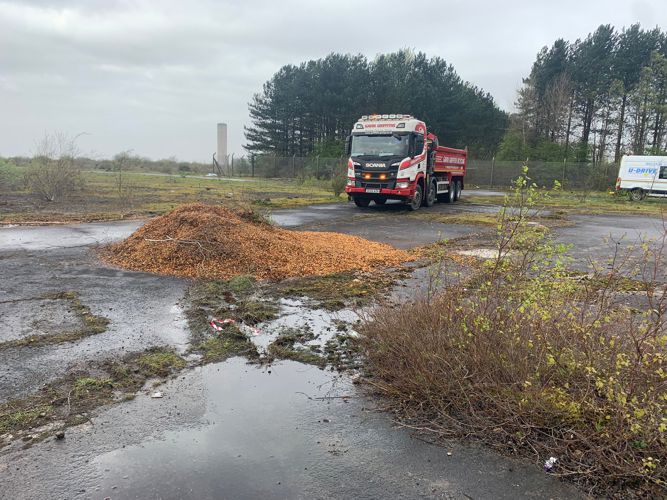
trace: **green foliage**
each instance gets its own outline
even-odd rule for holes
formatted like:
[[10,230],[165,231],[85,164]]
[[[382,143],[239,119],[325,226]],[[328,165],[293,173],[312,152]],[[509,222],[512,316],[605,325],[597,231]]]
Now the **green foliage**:
[[372,62],[360,55],[331,54],[324,58],[282,67],[263,87],[262,91],[254,96],[249,108],[252,125],[245,130],[248,151],[269,153],[283,156],[331,153],[336,157],[342,155],[342,141],[349,133],[353,124],[361,115],[375,112],[386,113],[410,113],[426,121],[429,126],[441,139],[441,143],[457,147],[468,146],[477,157],[489,156],[494,152],[506,127],[507,115],[498,108],[490,95],[460,78],[453,67],[438,57],[428,59],[425,54],[405,49],[395,53],[379,55]]
[[344,191],[347,183],[347,174],[339,169],[332,175],[331,184],[331,189],[335,197],[339,197]]
[[[376,310],[360,329],[369,371],[375,376],[374,385],[393,399],[395,412],[415,426],[445,435],[474,436],[495,446],[545,459],[552,455],[559,458],[556,472],[583,481],[597,494],[622,496],[663,497],[667,476],[667,332],[664,327],[667,308],[666,283],[655,283],[656,271],[664,266],[660,252],[646,245],[643,257],[617,255],[609,267],[606,262],[594,267],[589,279],[568,272],[567,248],[551,240],[548,233],[534,230],[530,219],[551,193],[538,190],[524,171],[498,217],[495,258],[485,261],[473,277],[414,303]],[[619,294],[630,286],[644,295],[646,310],[631,309]],[[664,248],[665,238],[657,247]]]
[[541,144],[554,143],[564,148],[564,154],[550,146],[546,151],[531,151],[536,159],[546,159],[556,154],[568,159],[573,155],[579,160],[601,163],[612,156],[616,162],[625,151],[640,154],[646,151],[661,151],[667,149],[666,107],[667,99],[667,34],[658,29],[642,30],[638,23],[618,32],[611,25],[602,25],[585,38],[572,43],[559,39],[550,47],[544,47],[538,54],[530,73],[518,95],[518,119],[513,123],[502,152],[504,158],[517,158],[515,134],[517,130],[521,131],[526,145],[533,150]]
[[323,158],[335,158],[344,156],[345,140],[338,138],[326,138],[314,144],[312,156],[319,156]]

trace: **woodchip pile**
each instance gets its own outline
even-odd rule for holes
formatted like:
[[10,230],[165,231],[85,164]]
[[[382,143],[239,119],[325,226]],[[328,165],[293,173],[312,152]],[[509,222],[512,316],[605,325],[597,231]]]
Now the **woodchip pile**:
[[261,279],[278,279],[311,275],[322,275],[353,270],[370,271],[377,268],[397,266],[404,262],[416,259],[413,255],[384,244],[369,241],[359,237],[329,232],[295,231],[275,227],[258,219],[249,211],[233,211],[223,207],[200,204],[187,204],[148,222],[125,240],[106,246],[101,252],[102,259],[111,264],[128,269],[189,278],[227,279],[238,275],[251,274]]

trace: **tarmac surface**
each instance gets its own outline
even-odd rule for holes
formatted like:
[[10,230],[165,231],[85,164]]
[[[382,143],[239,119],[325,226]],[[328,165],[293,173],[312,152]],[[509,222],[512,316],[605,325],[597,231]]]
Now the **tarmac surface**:
[[[89,423],[68,429],[64,441],[49,439],[31,447],[11,446],[0,451],[0,498],[452,498],[575,498],[583,495],[572,486],[542,472],[539,458],[533,463],[514,461],[468,443],[452,442],[436,447],[412,436],[409,430],[393,428],[389,415],[368,409],[378,406],[345,377],[294,362],[279,362],[269,369],[256,367],[237,358],[187,371],[164,386],[164,399],[153,399],[141,393],[133,400],[97,410]],[[94,247],[129,235],[141,222],[128,221],[71,225],[0,228],[0,342],[25,336],[44,326],[38,320],[45,315],[54,323],[68,322],[66,306],[43,298],[49,292],[76,291],[93,313],[110,318],[109,330],[73,343],[0,350],[0,402],[25,395],[86,361],[123,355],[155,345],[172,345],[184,351],[189,333],[179,305],[189,282],[174,278],[120,270],[105,266],[95,258]],[[389,205],[361,210],[348,203],[279,211],[273,214],[274,222],[288,227],[349,233],[405,248],[478,233],[479,225],[448,225],[406,216],[403,207]],[[571,216],[572,225],[556,229],[557,240],[573,244],[570,254],[582,264],[592,258],[603,259],[644,239],[659,239],[664,232],[661,220],[647,217],[605,216]],[[428,210],[461,213],[498,210],[496,205],[438,205]]]

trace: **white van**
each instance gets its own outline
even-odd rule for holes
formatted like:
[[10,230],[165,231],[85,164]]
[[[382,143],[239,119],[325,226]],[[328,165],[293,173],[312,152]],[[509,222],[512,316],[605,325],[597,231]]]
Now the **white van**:
[[639,201],[645,198],[646,196],[667,197],[667,156],[636,156],[624,155],[621,160],[616,186],[617,191],[622,190],[628,193],[631,201]]

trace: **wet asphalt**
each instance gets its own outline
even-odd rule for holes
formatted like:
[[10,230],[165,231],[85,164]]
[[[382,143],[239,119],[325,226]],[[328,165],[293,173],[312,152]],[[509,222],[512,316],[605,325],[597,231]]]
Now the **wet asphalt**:
[[[135,400],[98,410],[88,424],[69,429],[64,441],[49,439],[26,450],[16,445],[0,451],[0,498],[518,498],[572,498],[582,495],[573,488],[540,471],[541,456],[532,463],[513,461],[467,443],[448,443],[442,448],[412,437],[408,429],[393,429],[389,415],[367,409],[377,407],[344,377],[294,362],[277,363],[269,370],[247,365],[239,358],[188,371],[164,385],[165,399],[153,399],[141,394]],[[81,302],[112,321],[107,331],[70,344],[0,350],[0,402],[24,395],[89,360],[117,356],[155,345],[173,345],[182,350],[187,346],[187,329],[179,304],[189,283],[185,280],[108,268],[95,259],[94,247],[129,235],[141,222],[134,221],[74,225],[0,228],[0,342],[29,334],[39,327],[40,310],[55,322],[69,320],[63,306],[40,299],[44,293],[70,290],[80,293]],[[449,225],[405,217],[403,207],[389,205],[360,210],[350,203],[280,211],[273,214],[274,222],[289,227],[354,234],[406,248],[477,233],[479,225]],[[580,261],[612,255],[619,241],[628,246],[642,239],[657,239],[663,234],[662,221],[650,217],[572,216],[573,225],[555,230],[559,241],[574,243],[572,255]],[[438,205],[428,210],[470,212],[496,210],[496,206]],[[287,316],[294,322],[300,315],[292,309]]]

